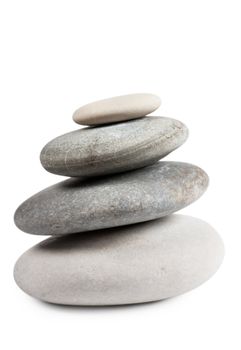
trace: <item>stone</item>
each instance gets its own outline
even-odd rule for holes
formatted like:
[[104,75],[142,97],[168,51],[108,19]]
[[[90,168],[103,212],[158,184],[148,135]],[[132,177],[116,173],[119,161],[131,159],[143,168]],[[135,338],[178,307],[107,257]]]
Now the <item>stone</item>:
[[178,121],[173,119],[162,117],[148,117],[106,126],[80,129],[60,136],[49,142],[43,149],[40,156],[41,163],[46,170],[55,174],[74,177],[83,176],[96,176],[122,172],[146,166],[154,163],[168,154],[184,143],[188,135],[188,131],[185,125]]
[[171,215],[171,216],[150,222],[117,228],[72,235],[63,237],[56,237],[45,240],[24,253],[15,264],[14,277],[17,284],[23,291],[32,296],[41,300],[52,303],[71,305],[115,305],[141,303],[164,299],[176,296],[186,292],[198,286],[210,278],[218,269],[223,259],[224,251],[222,240],[213,228],[208,224],[196,218],[180,215]]
[[56,184],[36,194],[20,205],[15,214],[15,222],[18,228],[26,232],[39,235],[58,235],[69,234],[131,224],[150,220],[168,215],[188,205],[200,197],[208,186],[208,176],[202,169],[191,164],[178,162],[158,162],[151,166],[130,172],[104,177],[85,179],[87,178],[71,178]]
[[84,125],[96,125],[112,123],[133,119],[145,116],[153,112],[160,106],[161,102],[160,98],[157,95],[140,93],[138,94],[134,94],[119,96],[97,101],[88,104],[83,106],[76,110],[73,115],[73,119],[76,123]]

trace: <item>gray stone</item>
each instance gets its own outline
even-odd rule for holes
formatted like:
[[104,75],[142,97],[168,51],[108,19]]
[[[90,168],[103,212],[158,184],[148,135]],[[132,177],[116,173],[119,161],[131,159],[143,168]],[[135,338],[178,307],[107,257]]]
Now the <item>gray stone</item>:
[[88,104],[83,106],[76,110],[73,116],[73,119],[76,123],[84,125],[95,125],[111,123],[142,117],[147,115],[155,110],[160,106],[161,102],[159,97],[155,95],[151,94],[143,94],[134,94],[119,96],[97,101]]
[[176,162],[158,162],[151,166],[130,172],[104,177],[86,179],[72,178],[56,184],[38,193],[20,205],[15,214],[15,223],[23,231],[34,234],[53,235],[69,234],[80,232],[124,225],[151,220],[170,214],[188,205],[200,197],[208,186],[208,175],[201,169],[191,164]]
[[45,169],[51,173],[68,176],[91,176],[102,175],[121,172],[146,166],[152,164],[166,155],[184,143],[188,135],[187,128],[180,122],[173,119],[161,117],[147,117],[120,123],[106,126],[91,128],[85,128],[74,131],[58,137],[48,143],[43,149],[40,156],[41,163]]
[[15,265],[14,276],[17,284],[26,293],[41,300],[53,303],[73,305],[107,305],[141,303],[173,297],[188,291],[200,285],[212,276],[221,264],[224,254],[223,244],[219,236],[210,225],[198,219],[187,216],[177,215],[172,215],[165,218],[145,223],[111,229],[96,231],[57,238],[50,238],[33,247],[21,256]]

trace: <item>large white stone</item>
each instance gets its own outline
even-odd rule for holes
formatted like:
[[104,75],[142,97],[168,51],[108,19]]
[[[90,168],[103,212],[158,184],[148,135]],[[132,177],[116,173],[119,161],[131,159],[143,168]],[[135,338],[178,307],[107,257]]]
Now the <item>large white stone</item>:
[[119,96],[97,101],[88,104],[83,106],[76,110],[73,115],[73,119],[76,123],[84,125],[95,125],[111,123],[128,120],[136,118],[142,117],[154,111],[160,106],[161,102],[159,97],[152,94],[140,93],[138,94],[134,94]]
[[165,218],[145,223],[118,228],[77,234],[59,238],[50,238],[35,246],[21,256],[15,266],[14,275],[16,282],[21,289],[33,297],[52,303],[75,305],[111,305],[148,302],[172,297],[188,291],[200,285],[212,276],[221,264],[224,254],[223,244],[219,236],[210,225],[198,219],[187,216],[177,215],[172,215]]

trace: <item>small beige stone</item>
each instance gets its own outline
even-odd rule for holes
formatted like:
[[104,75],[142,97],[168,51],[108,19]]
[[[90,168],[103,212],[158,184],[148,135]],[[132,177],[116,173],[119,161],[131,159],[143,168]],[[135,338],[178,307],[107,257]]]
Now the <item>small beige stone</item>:
[[138,118],[145,116],[153,112],[160,106],[161,102],[160,98],[156,95],[144,93],[140,93],[138,94],[134,94],[119,96],[97,101],[88,104],[83,106],[76,110],[73,115],[73,119],[76,123],[84,125],[96,125],[112,123]]

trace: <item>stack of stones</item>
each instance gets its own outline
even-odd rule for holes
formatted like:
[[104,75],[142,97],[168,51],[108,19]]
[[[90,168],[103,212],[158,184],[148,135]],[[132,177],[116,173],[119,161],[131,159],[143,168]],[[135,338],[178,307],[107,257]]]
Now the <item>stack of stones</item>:
[[185,125],[179,121],[164,117],[146,116],[158,108],[161,100],[153,94],[134,94],[98,101],[81,107],[74,113],[73,118],[75,122],[89,127],[79,129],[56,138],[48,143],[43,149],[40,156],[43,167],[49,172],[71,177],[36,194],[20,205],[15,214],[15,224],[23,231],[38,235],[51,235],[52,237],[34,246],[20,257],[15,266],[14,275],[16,282],[21,289],[33,297],[52,303],[75,305],[107,305],[139,303],[159,300],[175,296],[193,289],[205,281],[215,273],[222,261],[224,253],[222,241],[219,236],[210,225],[198,219],[182,215],[169,215],[190,204],[201,196],[208,186],[208,177],[203,170],[192,164],[159,160],[184,143],[188,135],[188,131]]

